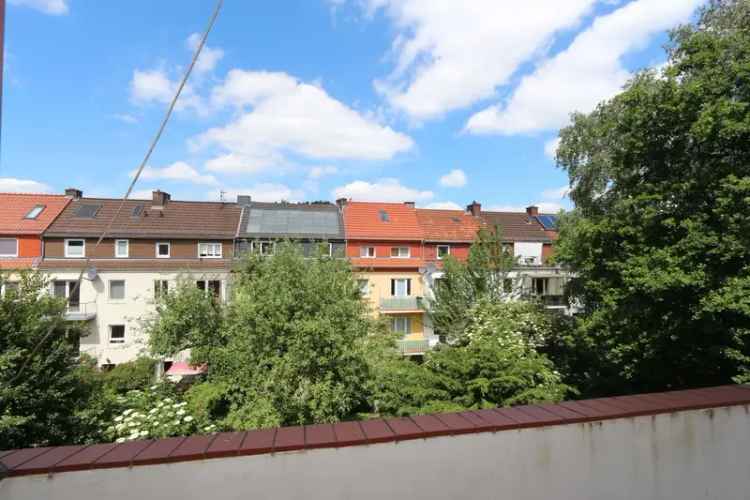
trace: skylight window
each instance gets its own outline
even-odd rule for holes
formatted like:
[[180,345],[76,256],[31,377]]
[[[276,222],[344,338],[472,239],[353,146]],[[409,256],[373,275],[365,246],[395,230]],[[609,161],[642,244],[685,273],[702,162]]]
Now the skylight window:
[[76,212],[76,217],[83,218],[94,218],[100,209],[101,205],[82,204],[78,208]]
[[36,219],[44,210],[46,208],[45,205],[36,205],[28,212],[24,218],[27,219]]
[[388,222],[390,221],[389,214],[384,210],[380,210],[379,212],[379,216],[380,220],[384,222]]
[[138,217],[142,214],[144,209],[144,205],[140,204],[135,206],[132,210],[132,217]]

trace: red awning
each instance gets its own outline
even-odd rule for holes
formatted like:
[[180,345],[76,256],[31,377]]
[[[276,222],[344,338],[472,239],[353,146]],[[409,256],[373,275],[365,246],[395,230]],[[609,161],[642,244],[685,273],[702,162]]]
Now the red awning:
[[166,375],[181,376],[197,375],[207,372],[207,365],[192,366],[186,362],[173,362],[170,368],[166,371]]

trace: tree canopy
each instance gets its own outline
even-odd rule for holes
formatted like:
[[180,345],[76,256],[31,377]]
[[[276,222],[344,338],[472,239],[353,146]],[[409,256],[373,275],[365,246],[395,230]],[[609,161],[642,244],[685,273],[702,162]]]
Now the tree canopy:
[[719,384],[747,379],[750,356],[750,134],[750,3],[745,0],[711,1],[696,23],[672,31],[668,63],[664,71],[645,71],[636,75],[619,95],[599,105],[591,114],[573,114],[572,124],[561,131],[557,162],[569,174],[574,210],[562,219],[557,258],[576,274],[570,289],[586,307],[578,331],[598,353],[587,377],[592,390],[609,393]]

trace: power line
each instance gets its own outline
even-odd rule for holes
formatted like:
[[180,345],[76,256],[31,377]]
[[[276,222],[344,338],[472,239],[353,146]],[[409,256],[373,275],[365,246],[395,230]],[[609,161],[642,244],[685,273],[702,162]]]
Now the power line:
[[[173,112],[179,97],[187,82],[223,5],[223,0],[218,0],[198,45],[195,50],[191,61],[182,78],[173,98],[157,131],[125,194],[108,224],[99,237],[91,252],[93,254],[108,234],[122,210],[128,198],[132,192],[160,139]],[[55,330],[53,325],[41,340],[34,348],[16,374],[10,382],[11,383],[18,379],[38,350]],[[78,291],[84,274],[90,265],[91,256],[87,255],[74,287],[66,299],[66,308],[69,304],[69,297]]]

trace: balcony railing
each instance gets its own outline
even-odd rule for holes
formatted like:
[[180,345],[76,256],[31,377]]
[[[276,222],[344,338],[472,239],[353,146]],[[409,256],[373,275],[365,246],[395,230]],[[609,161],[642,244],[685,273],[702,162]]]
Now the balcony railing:
[[428,339],[420,339],[418,340],[401,340],[397,341],[398,348],[401,354],[406,356],[413,355],[421,355],[428,351],[430,347]]
[[86,302],[88,303],[70,304],[68,306],[65,315],[65,319],[69,321],[87,321],[95,318],[97,313],[97,306],[96,302]]
[[422,297],[394,297],[390,298],[384,298],[380,300],[380,308],[381,312],[386,313],[415,312],[422,311],[424,302]]

